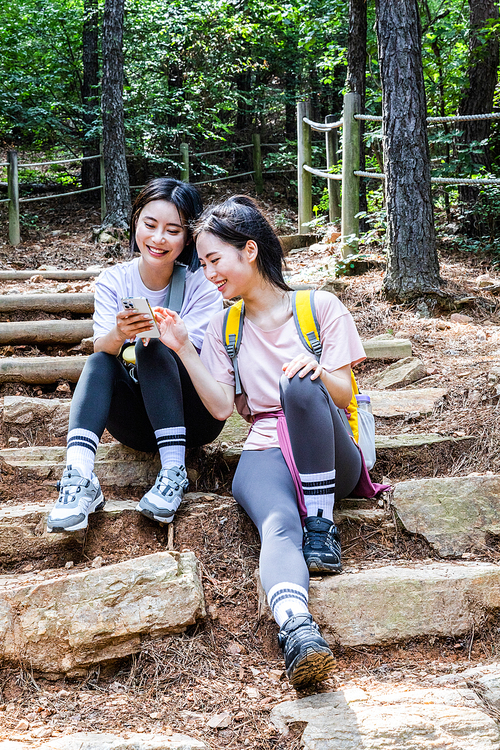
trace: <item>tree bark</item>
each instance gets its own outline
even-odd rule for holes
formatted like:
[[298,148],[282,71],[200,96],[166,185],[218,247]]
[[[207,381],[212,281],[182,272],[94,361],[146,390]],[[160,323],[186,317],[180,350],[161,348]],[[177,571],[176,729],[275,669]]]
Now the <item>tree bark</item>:
[[[99,82],[98,31],[98,0],[84,0],[84,17],[82,37],[82,54],[83,76],[81,91],[82,102],[84,110],[82,119],[86,127],[83,156],[92,156],[99,153],[99,138],[86,138],[87,130],[93,125],[96,118],[95,108],[98,101],[97,94]],[[100,172],[99,159],[82,162],[81,178],[83,188],[90,188],[100,185]]]
[[[498,0],[469,0],[470,22],[469,51],[468,85],[459,106],[458,112],[462,115],[482,114],[492,112],[494,93],[498,77],[499,53],[498,33],[492,32],[485,37],[482,31],[488,25],[488,21],[499,19]],[[490,132],[490,120],[458,123],[463,133],[460,140],[464,144],[487,139]],[[473,186],[459,186],[460,201],[471,206],[477,201],[479,190]],[[487,145],[472,157],[473,162],[490,170],[491,166],[490,152]],[[469,227],[474,234],[482,232],[479,227]]]
[[129,181],[126,162],[123,96],[123,42],[124,0],[105,0],[102,45],[103,50],[102,107],[103,131],[103,150],[105,173],[105,188],[107,212],[103,222],[103,227],[114,226],[127,229],[131,203]]
[[[346,90],[360,95],[360,103],[361,113],[365,112],[366,88],[367,6],[367,0],[349,0],[349,23],[347,53],[347,67]],[[365,127],[363,121],[360,121],[360,170],[365,171],[366,162],[364,136]],[[367,212],[366,180],[360,179],[360,200],[359,204],[361,212]],[[366,228],[365,223],[362,219],[359,224],[362,230]]]
[[386,175],[387,227],[387,269],[383,287],[388,297],[402,301],[407,301],[438,290],[440,285],[439,266],[436,249],[430,175],[430,160],[426,126],[426,105],[421,50],[421,34],[417,0],[376,0],[378,45],[383,96],[384,169]]

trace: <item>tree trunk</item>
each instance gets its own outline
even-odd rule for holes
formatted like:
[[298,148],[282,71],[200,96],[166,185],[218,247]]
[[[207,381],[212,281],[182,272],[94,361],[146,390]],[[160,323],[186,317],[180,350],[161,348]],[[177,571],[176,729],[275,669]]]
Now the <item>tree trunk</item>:
[[[347,54],[347,67],[346,90],[360,95],[360,103],[361,113],[365,112],[366,74],[367,19],[367,0],[349,0],[349,24]],[[365,171],[366,162],[364,136],[364,122],[360,120],[360,170]],[[359,204],[361,212],[367,212],[366,180],[360,179],[360,200]],[[361,219],[360,226],[361,230],[366,230],[366,222]]]
[[[84,19],[82,37],[82,52],[83,78],[81,90],[81,95],[84,111],[82,119],[86,127],[83,156],[91,156],[99,153],[99,138],[95,137],[90,139],[86,137],[88,129],[93,125],[97,116],[95,111],[97,100],[97,94],[99,79],[98,34],[98,0],[84,0]],[[100,169],[99,160],[82,161],[81,179],[83,188],[90,188],[100,185]]]
[[421,50],[421,35],[417,0],[376,0],[378,42],[383,99],[384,165],[386,177],[386,194],[388,227],[387,232],[388,254],[386,275],[384,279],[384,292],[390,298],[406,301],[438,290],[440,283],[438,258],[436,251],[430,176],[430,160],[426,126],[426,105]]
[[[494,0],[469,0],[470,22],[469,51],[468,85],[459,106],[458,114],[467,115],[489,113],[493,108],[494,91],[497,81],[497,71],[499,63],[499,48],[498,35],[495,31],[485,36],[482,30],[487,26],[490,19],[499,19],[498,1]],[[463,132],[460,142],[467,144],[488,138],[490,131],[490,120],[482,120],[459,123],[459,127]],[[470,207],[474,205],[479,195],[479,189],[473,186],[459,186],[460,201]],[[491,164],[489,148],[485,146],[471,158],[473,162],[490,170]],[[482,229],[478,226],[469,226],[473,234],[482,234]]]
[[127,228],[131,203],[129,181],[126,163],[123,96],[123,42],[124,0],[105,0],[102,43],[103,53],[102,101],[103,137],[103,150],[105,173],[105,188],[107,212],[103,222],[103,227],[114,227]]

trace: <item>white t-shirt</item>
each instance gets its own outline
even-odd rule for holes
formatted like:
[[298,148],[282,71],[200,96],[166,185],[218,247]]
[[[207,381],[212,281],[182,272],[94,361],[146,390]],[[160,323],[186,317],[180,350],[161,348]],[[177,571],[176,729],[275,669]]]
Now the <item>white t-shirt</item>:
[[[305,352],[305,348],[299,337],[292,315],[282,326],[270,331],[264,331],[245,317],[238,359],[239,374],[246,399],[236,398],[236,406],[240,414],[248,419],[248,412],[252,415],[281,409],[279,387],[283,364],[292,360],[296,356]],[[317,291],[314,299],[322,346],[321,364],[329,373],[349,364],[353,366],[366,358],[364,350],[351,314],[335,295],[328,292]],[[235,384],[232,362],[225,350],[222,336],[224,311],[212,319],[207,330],[201,354],[202,361],[217,381],[230,385]],[[255,424],[244,446],[244,450],[260,450],[279,446],[276,431],[277,422],[275,418],[262,418]]]
[[[113,266],[102,272],[96,281],[95,290],[94,333],[94,341],[108,333],[116,324],[116,314],[124,309],[120,299],[131,296],[146,297],[152,307],[163,305],[168,287],[157,291],[152,291],[145,286],[140,275],[138,265],[140,258],[136,258],[131,261]],[[180,314],[188,330],[190,340],[197,349],[201,349],[208,322],[214,314],[222,310],[223,304],[222,296],[213,283],[207,280],[201,268],[192,273],[187,270],[184,298]]]

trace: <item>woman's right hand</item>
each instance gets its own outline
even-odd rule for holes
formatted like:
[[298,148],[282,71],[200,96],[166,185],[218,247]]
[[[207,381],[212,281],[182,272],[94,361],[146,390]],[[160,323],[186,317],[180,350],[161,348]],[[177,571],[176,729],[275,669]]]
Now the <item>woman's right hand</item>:
[[132,311],[123,310],[118,313],[116,317],[116,327],[120,335],[123,339],[123,342],[128,339],[133,343],[138,335],[152,330],[151,319],[149,315]]
[[188,332],[186,327],[182,319],[176,312],[172,311],[167,308],[155,307],[154,310],[155,318],[161,334],[160,339],[165,345],[177,353],[190,343]]

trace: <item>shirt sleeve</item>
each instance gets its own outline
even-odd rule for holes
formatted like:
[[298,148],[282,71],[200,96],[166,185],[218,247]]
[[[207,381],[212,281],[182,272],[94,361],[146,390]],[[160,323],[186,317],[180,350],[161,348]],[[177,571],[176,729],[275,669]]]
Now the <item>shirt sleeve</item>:
[[223,309],[223,302],[222,295],[212,283],[205,279],[204,275],[193,291],[192,295],[186,295],[181,312],[181,316],[185,324],[188,331],[189,337],[194,346],[200,351],[202,347],[207,327],[211,318]]
[[93,322],[94,320],[93,333],[94,341],[110,332],[116,324],[116,315],[122,309],[121,298],[115,284],[113,279],[108,272],[104,272],[97,280],[95,286]]
[[354,366],[366,358],[363,346],[352,317],[347,309],[336,296],[328,292],[317,291],[315,295],[316,312],[319,324],[322,347],[321,363],[329,373],[347,365]]
[[231,360],[226,351],[222,339],[222,325],[224,313],[222,313],[211,320],[207,329],[200,356],[203,363],[212,376],[219,382],[229,385],[235,386],[234,370]]

